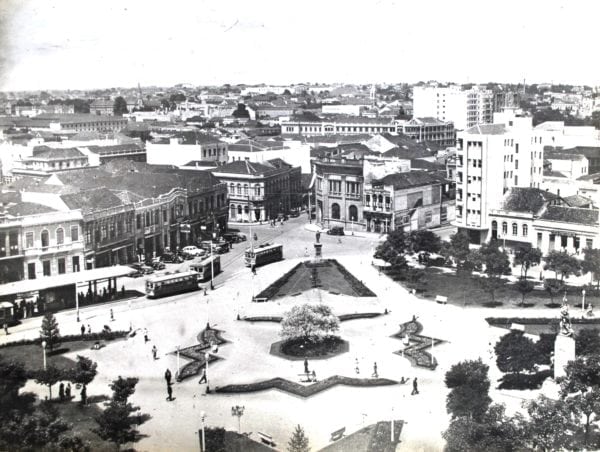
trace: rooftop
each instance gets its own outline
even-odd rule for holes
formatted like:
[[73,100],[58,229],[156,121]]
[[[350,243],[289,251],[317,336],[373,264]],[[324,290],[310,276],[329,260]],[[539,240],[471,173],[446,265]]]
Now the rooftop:
[[423,171],[411,171],[406,172],[390,174],[380,179],[374,180],[372,181],[372,185],[391,185],[397,190],[420,186],[439,184],[445,182],[446,179],[434,173]]
[[503,210],[515,212],[536,213],[549,201],[560,199],[556,194],[535,188],[517,188],[512,188],[505,196],[503,202]]
[[68,159],[86,157],[82,152],[75,148],[52,148],[45,146],[36,146],[33,150],[33,154],[30,159],[60,160]]
[[216,173],[229,174],[259,175],[269,175],[281,171],[271,164],[267,165],[262,163],[251,162],[244,160],[237,160],[239,161],[234,161],[220,167],[215,171]]
[[507,127],[503,124],[479,124],[467,129],[466,133],[470,134],[493,135],[501,135],[507,132]]
[[98,210],[121,206],[123,203],[119,197],[115,195],[112,191],[104,187],[100,187],[100,188],[82,191],[77,193],[62,195],[61,198],[70,209],[81,209],[82,213],[87,214]]
[[573,207],[549,206],[539,219],[559,222],[592,226],[598,226],[599,211],[595,209],[584,209]]

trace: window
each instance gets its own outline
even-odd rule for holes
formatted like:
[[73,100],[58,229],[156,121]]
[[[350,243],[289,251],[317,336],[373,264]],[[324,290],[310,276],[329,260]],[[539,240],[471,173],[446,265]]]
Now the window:
[[26,240],[25,247],[28,248],[32,248],[34,245],[34,233],[32,232],[27,232],[26,235]]
[[80,265],[79,256],[73,256],[72,259],[72,271],[75,272],[79,272],[80,270]]
[[254,195],[256,196],[260,196],[261,194],[261,188],[259,184],[256,184],[254,187]]
[[66,273],[66,269],[65,260],[64,258],[59,258],[58,261],[58,274],[62,274]]
[[370,206],[370,196],[368,193],[365,198],[365,204],[368,206]]
[[356,206],[352,205],[349,208],[349,213],[350,221],[357,221],[358,219],[358,210]]
[[49,234],[47,230],[43,230],[41,234],[41,242],[42,248],[47,248],[49,245]]
[[28,279],[35,279],[36,277],[35,263],[28,263],[27,267],[28,273]]
[[426,223],[430,223],[432,220],[432,214],[429,210],[427,213],[426,211],[425,217],[425,221]]
[[503,222],[502,225],[502,234],[505,235],[507,234],[507,222]]
[[237,194],[239,195],[243,194],[241,192],[241,184],[238,183],[237,186]]
[[516,236],[517,235],[518,227],[516,223],[513,223],[512,226],[512,235]]
[[586,239],[586,246],[589,250],[590,249],[593,247],[593,239]]
[[519,163],[518,165],[519,161],[517,160],[515,160],[515,169],[519,169]]
[[248,184],[244,184],[243,188],[243,192],[244,196],[248,196]]
[[525,238],[528,234],[528,226],[527,224],[523,224],[522,227],[522,234]]
[[331,206],[331,215],[333,219],[340,219],[340,208],[339,204],[335,203],[334,202]]
[[71,229],[71,241],[73,242],[77,242],[79,239],[79,230],[78,226],[72,226]]
[[86,244],[91,244],[92,242],[92,231],[88,226],[85,230],[85,240]]
[[166,223],[168,221],[167,216],[167,210],[163,210],[162,213],[163,211],[163,222]]
[[238,211],[238,215],[241,215],[242,213],[242,206],[240,205],[238,205],[237,210]]
[[64,229],[62,228],[58,228],[56,231],[56,239],[57,245],[65,244],[64,243]]
[[136,217],[136,229],[141,229],[142,227],[142,216],[141,214],[137,214]]
[[42,262],[43,266],[43,275],[46,276],[51,276],[51,262],[48,260]]

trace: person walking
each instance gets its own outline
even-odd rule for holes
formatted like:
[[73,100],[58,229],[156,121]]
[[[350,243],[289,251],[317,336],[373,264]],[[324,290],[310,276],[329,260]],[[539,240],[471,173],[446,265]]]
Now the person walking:
[[147,343],[149,341],[148,332],[146,328],[144,330],[144,342]]
[[158,359],[157,356],[157,349],[156,345],[153,345],[152,350],[153,359],[155,360]]
[[171,401],[173,400],[172,395],[172,386],[171,384],[167,384],[167,395],[168,393],[167,401]]
[[81,330],[81,335],[84,336],[85,334],[85,327],[82,323],[80,330]]
[[203,368],[200,380],[199,379],[199,384],[206,383],[207,383],[206,369],[204,368]]
[[87,392],[86,387],[84,384],[83,386],[80,394],[81,398],[81,405],[86,405],[87,401]]
[[8,328],[8,324],[6,323],[4,323],[3,327],[5,334],[5,335],[9,335]]
[[377,364],[375,361],[373,367],[373,372],[372,377],[374,378],[378,378],[378,369]]
[[88,334],[91,334],[91,327],[88,323],[87,327],[88,331]]
[[69,381],[65,389],[65,397],[69,402],[71,399],[71,385]]
[[307,374],[309,373],[309,370],[307,358],[305,358],[304,361],[304,373]]
[[114,321],[114,315],[112,307],[110,310],[110,317],[111,321]]
[[413,389],[411,393],[411,395],[414,395],[419,394],[417,378],[415,377],[413,380]]
[[171,383],[172,374],[171,373],[169,369],[168,368],[165,372],[164,377],[167,383],[167,385],[170,385]]
[[59,397],[60,401],[64,401],[65,397],[65,387],[63,382],[61,382],[59,386]]

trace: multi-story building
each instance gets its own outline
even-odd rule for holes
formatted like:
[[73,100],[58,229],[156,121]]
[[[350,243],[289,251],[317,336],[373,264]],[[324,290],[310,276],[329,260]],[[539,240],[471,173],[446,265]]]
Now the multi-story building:
[[363,160],[346,158],[342,156],[326,157],[315,160],[316,182],[316,212],[317,220],[329,225],[336,224],[364,227],[363,218],[363,186],[364,182],[363,171]]
[[475,87],[468,90],[462,90],[460,86],[452,85],[447,87],[429,86],[414,86],[413,91],[413,115],[418,118],[427,117],[433,117],[443,121],[453,122],[454,126],[457,130],[463,130],[478,124],[492,123],[494,107],[492,91]]
[[440,226],[454,220],[454,213],[455,201],[450,188],[450,182],[441,177],[436,173],[421,171],[410,171],[391,174],[365,184],[364,191],[364,218],[366,222],[367,231],[386,233],[392,230],[403,230],[407,232]]
[[49,121],[49,130],[56,132],[81,132],[85,131],[92,132],[118,132],[127,126],[128,122],[127,118],[116,116],[104,116],[89,114],[74,114],[72,115],[40,115],[35,119],[45,119]]
[[41,177],[46,177],[54,173],[80,169],[91,166],[98,166],[99,160],[96,155],[90,155],[90,152],[84,149],[70,148],[52,148],[45,146],[38,146],[33,149],[32,156],[22,158],[19,164],[12,169],[12,175],[16,177],[26,176]]
[[340,134],[345,135],[370,134],[385,133],[387,132],[396,133],[397,129],[392,119],[388,118],[371,118],[339,115],[331,118],[327,118],[296,116],[289,119],[284,119],[280,120],[282,135],[318,136]]
[[146,159],[149,164],[158,165],[184,165],[191,161],[211,161],[223,164],[228,161],[228,145],[217,138],[207,134],[192,132],[182,132],[173,137],[162,139],[157,142],[146,142]]
[[212,172],[219,180],[227,185],[229,189],[230,220],[240,222],[252,222],[265,221],[276,218],[279,213],[288,213],[291,209],[299,206],[301,175],[300,168],[291,166],[279,159],[275,159],[262,163],[256,163],[244,160],[234,161],[220,167]]
[[454,146],[456,139],[456,133],[454,129],[454,124],[450,121],[444,121],[431,117],[416,118],[406,121],[398,121],[398,132],[420,142],[425,142],[438,145],[442,147],[447,146]]
[[5,196],[3,196],[0,208],[0,284],[16,281],[23,279],[24,272],[23,263],[23,246],[21,238],[21,226],[19,221],[15,217],[8,214]]
[[513,187],[532,187],[539,188],[543,178],[543,137],[533,129],[530,117],[520,117],[511,113],[495,114],[496,123],[479,125],[458,133],[457,142],[456,191],[456,226],[461,230],[467,231],[472,243],[481,243],[487,238],[490,225],[488,214],[491,209],[496,209],[504,193]]
[[90,105],[90,113],[95,115],[114,116],[114,101],[107,99],[95,99]]

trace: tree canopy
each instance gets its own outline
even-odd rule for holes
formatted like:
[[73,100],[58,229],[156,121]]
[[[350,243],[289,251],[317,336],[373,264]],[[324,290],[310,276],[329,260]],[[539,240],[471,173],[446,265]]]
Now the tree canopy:
[[561,282],[570,275],[579,276],[581,268],[581,262],[574,256],[569,255],[566,251],[558,251],[554,250],[549,252],[547,256],[544,259],[545,262],[544,269],[554,271],[557,279],[560,273]]
[[309,445],[309,440],[305,433],[303,428],[299,425],[297,425],[288,443],[288,452],[309,452],[310,448]]
[[60,332],[57,320],[53,314],[50,312],[45,314],[41,325],[40,336],[42,340],[46,342],[46,346],[47,346],[51,352],[56,344],[60,343]]
[[121,116],[124,114],[128,113],[128,109],[126,100],[121,96],[119,96],[115,98],[113,105],[113,113],[116,115]]
[[339,330],[339,321],[328,306],[324,304],[316,305],[304,304],[299,306],[295,306],[285,314],[281,323],[282,328],[280,333],[283,338],[288,340],[300,338],[307,342],[319,342]]
[[596,279],[600,287],[600,249],[585,248],[584,251],[584,258],[581,264],[583,273],[592,273],[592,279]]
[[490,386],[490,381],[488,377],[488,373],[489,367],[480,360],[471,360],[463,361],[453,365],[445,376],[445,384],[450,389],[446,403],[447,410],[453,418],[464,416],[477,420],[481,419],[491,403],[491,399],[488,394]]
[[524,371],[531,371],[539,360],[538,355],[538,349],[533,341],[524,335],[522,331],[511,331],[501,337],[495,346],[495,351],[497,358],[496,362],[499,369],[503,372],[518,373]]
[[485,273],[490,276],[495,277],[499,277],[503,275],[510,275],[511,273],[510,261],[507,254],[504,250],[500,250],[497,241],[494,240],[481,246],[479,252],[482,262],[485,266]]
[[525,278],[527,277],[527,273],[530,268],[535,265],[537,265],[541,262],[542,253],[540,249],[526,246],[521,246],[516,249],[513,262],[513,265],[517,266],[521,266],[521,275]]
[[441,241],[440,237],[433,232],[429,230],[417,230],[410,233],[408,237],[408,242],[412,252],[438,253],[441,248]]

